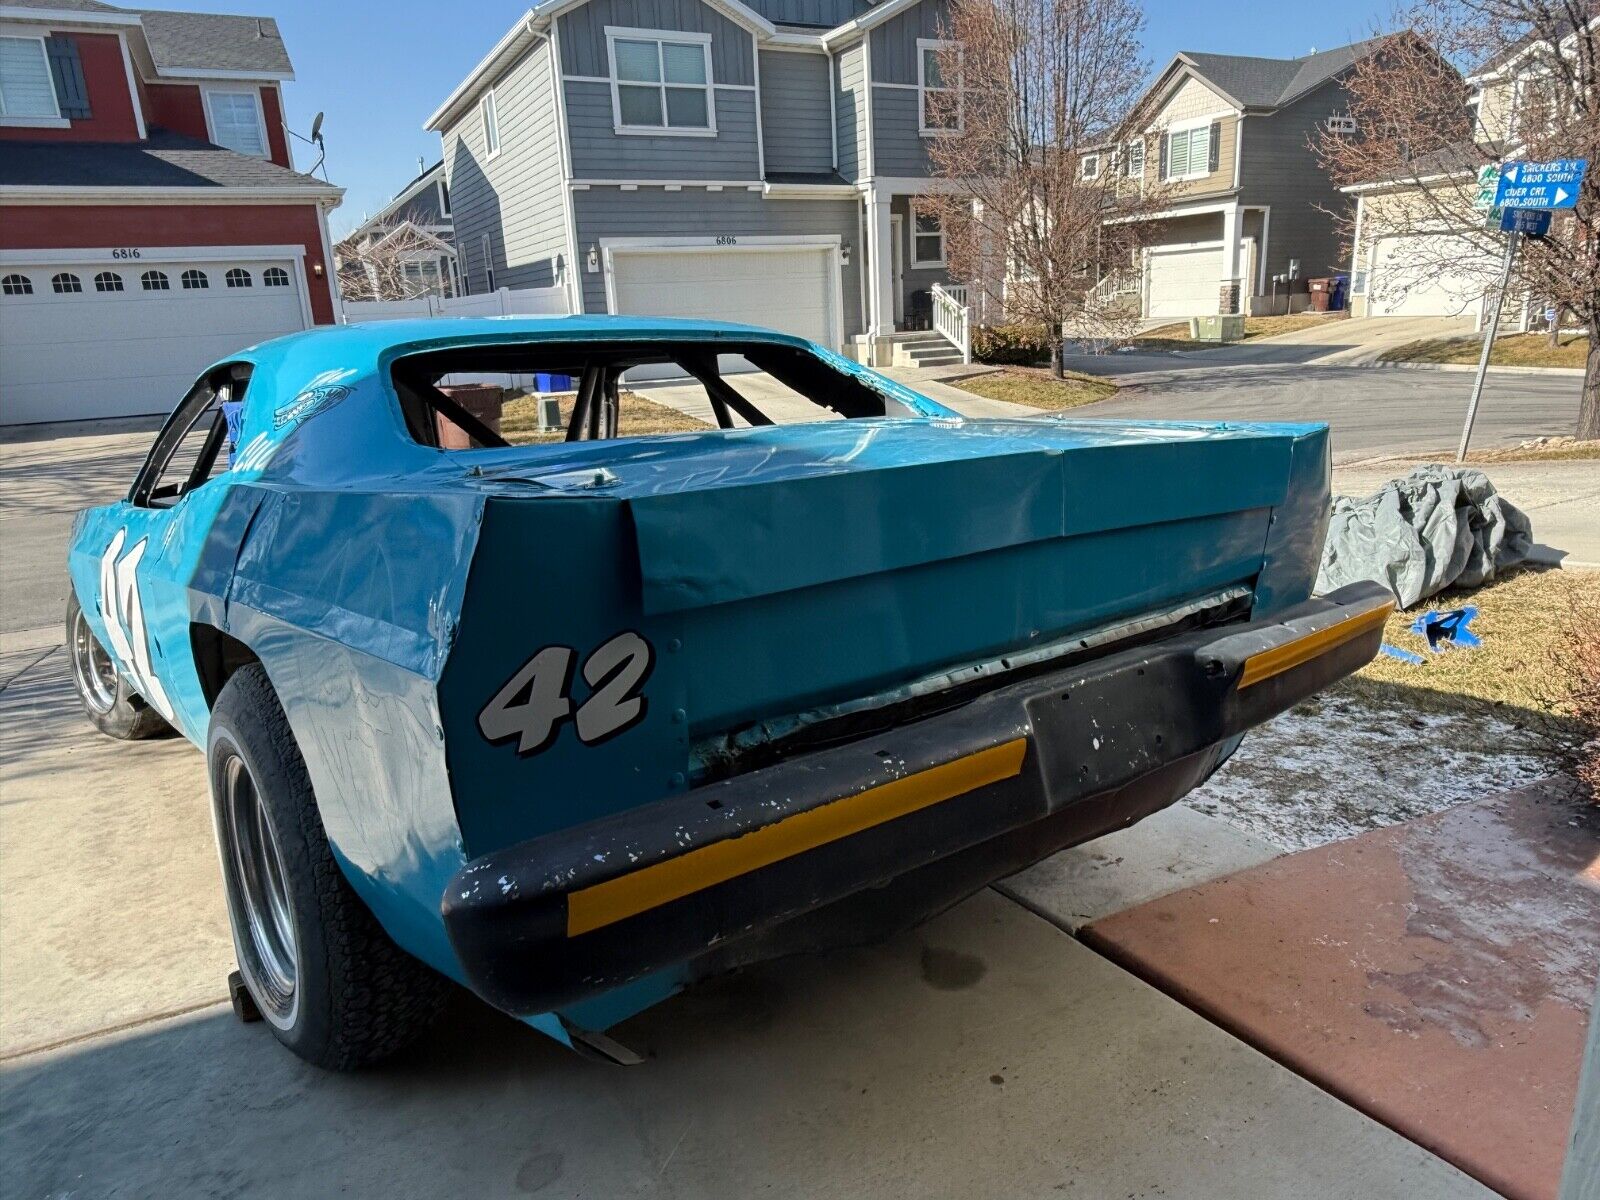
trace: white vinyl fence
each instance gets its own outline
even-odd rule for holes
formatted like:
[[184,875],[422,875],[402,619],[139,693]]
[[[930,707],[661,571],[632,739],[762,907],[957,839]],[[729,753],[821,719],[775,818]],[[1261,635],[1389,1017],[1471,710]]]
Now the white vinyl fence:
[[494,292],[447,298],[428,296],[412,300],[388,301],[344,301],[344,323],[439,317],[566,315],[569,310],[565,289],[558,287],[545,288],[513,289],[501,288]]

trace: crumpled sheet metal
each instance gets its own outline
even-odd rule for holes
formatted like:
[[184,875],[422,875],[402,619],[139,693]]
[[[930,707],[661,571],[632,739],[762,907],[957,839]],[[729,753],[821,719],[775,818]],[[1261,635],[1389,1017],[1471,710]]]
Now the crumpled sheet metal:
[[1525,560],[1532,546],[1531,523],[1527,516],[1498,493],[1486,474],[1476,469],[1429,464],[1388,483],[1368,498],[1335,497],[1316,590],[1320,594],[1354,582],[1373,579],[1389,588],[1402,608],[1453,585],[1476,587]]

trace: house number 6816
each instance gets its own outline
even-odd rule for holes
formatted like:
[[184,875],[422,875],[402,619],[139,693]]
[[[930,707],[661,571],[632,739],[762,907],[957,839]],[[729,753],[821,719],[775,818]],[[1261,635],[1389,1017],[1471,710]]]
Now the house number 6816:
[[576,653],[570,646],[552,646],[539,650],[501,688],[480,713],[478,723],[483,736],[493,744],[516,739],[518,755],[534,755],[554,744],[565,721],[573,721],[579,741],[586,746],[599,745],[643,720],[648,704],[641,691],[653,667],[653,650],[641,635],[630,631],[616,635],[589,654],[582,664],[582,676],[592,691],[575,709],[571,697]]

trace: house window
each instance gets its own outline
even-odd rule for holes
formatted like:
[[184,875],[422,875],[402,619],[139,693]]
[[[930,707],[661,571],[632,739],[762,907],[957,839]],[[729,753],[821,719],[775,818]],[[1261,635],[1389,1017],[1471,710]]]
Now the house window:
[[1092,180],[1098,177],[1100,170],[1100,154],[1087,154],[1081,160],[1080,172],[1081,178],[1085,180]]
[[706,135],[715,132],[710,76],[710,36],[694,34],[660,34],[650,31],[607,28],[611,70],[615,127],[617,131]]
[[1129,142],[1126,149],[1125,161],[1127,178],[1142,179],[1144,172],[1145,146],[1143,138],[1136,138]]
[[52,290],[58,294],[74,294],[83,292],[81,279],[74,273],[60,273],[53,276],[52,281]]
[[958,131],[962,128],[963,109],[962,82],[959,78],[952,81],[945,80],[940,64],[941,55],[956,45],[952,42],[918,38],[919,132],[925,136]]
[[447,218],[451,216],[449,189],[447,183],[442,180],[438,182],[439,204],[439,212],[441,216]]
[[933,213],[917,213],[914,220],[912,255],[912,265],[916,267],[936,267],[945,265],[945,243],[940,216]]
[[0,294],[9,295],[33,295],[33,287],[31,281],[27,276],[20,274],[9,274],[0,279]]
[[263,286],[268,287],[287,287],[289,283],[289,277],[287,271],[278,267],[270,267],[263,272]]
[[58,119],[60,115],[54,84],[48,63],[44,38],[7,36],[0,38],[0,117],[18,120],[35,119]]
[[180,281],[183,290],[201,290],[209,288],[209,278],[201,269],[187,269],[181,273]]
[[491,238],[487,235],[483,235],[480,240],[480,249],[483,261],[486,284],[486,290],[493,293],[496,289],[495,274],[493,266],[492,247]]
[[170,283],[168,277],[164,272],[157,270],[149,270],[141,274],[141,288],[146,291],[163,291],[170,290]]
[[107,271],[103,271],[96,274],[94,278],[94,284],[97,292],[108,293],[119,293],[124,291],[124,282],[119,273]]
[[211,139],[215,144],[245,155],[267,158],[266,134],[261,112],[259,95],[253,90],[225,90],[207,89],[206,103]]
[[480,103],[480,112],[486,160],[494,158],[500,151],[495,92],[491,91],[485,95]]
[[225,280],[227,288],[250,288],[253,284],[252,276],[247,270],[235,267],[228,270],[225,274]]
[[1167,158],[1165,178],[1169,180],[1197,177],[1208,173],[1210,142],[1210,124],[1167,133]]

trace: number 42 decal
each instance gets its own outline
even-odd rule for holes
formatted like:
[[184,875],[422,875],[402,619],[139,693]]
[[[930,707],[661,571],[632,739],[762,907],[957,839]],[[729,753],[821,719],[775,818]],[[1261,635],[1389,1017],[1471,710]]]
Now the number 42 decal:
[[554,743],[564,721],[572,720],[581,743],[596,746],[636,725],[646,714],[647,700],[640,692],[653,667],[654,657],[650,643],[634,631],[616,635],[589,654],[582,666],[582,676],[592,691],[575,709],[571,697],[576,651],[564,645],[542,648],[507,681],[479,714],[478,725],[485,738],[493,744],[516,739],[518,755],[538,754]]

